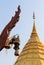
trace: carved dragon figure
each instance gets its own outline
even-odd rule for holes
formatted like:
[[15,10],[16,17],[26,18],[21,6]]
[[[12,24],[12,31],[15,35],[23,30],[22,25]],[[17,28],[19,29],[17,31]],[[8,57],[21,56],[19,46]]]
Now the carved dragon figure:
[[21,11],[20,8],[20,6],[18,6],[18,11],[15,12],[15,16],[13,17],[12,18],[10,22],[6,25],[0,36],[0,52],[5,46],[5,44],[8,39],[9,36],[11,31],[15,26],[16,24],[19,20],[19,15]]

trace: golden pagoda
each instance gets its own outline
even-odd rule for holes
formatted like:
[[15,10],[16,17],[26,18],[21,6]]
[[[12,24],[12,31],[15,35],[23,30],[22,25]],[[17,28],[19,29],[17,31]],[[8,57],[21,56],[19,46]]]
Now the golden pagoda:
[[44,46],[41,42],[39,38],[38,34],[36,30],[35,19],[35,14],[33,12],[33,20],[34,20],[32,32],[30,38],[23,49],[23,50],[17,60],[14,65],[44,65]]

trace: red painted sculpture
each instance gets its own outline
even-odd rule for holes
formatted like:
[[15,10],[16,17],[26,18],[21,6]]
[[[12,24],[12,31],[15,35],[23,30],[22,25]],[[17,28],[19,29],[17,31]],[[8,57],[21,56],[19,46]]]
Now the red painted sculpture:
[[11,31],[15,26],[16,24],[19,20],[19,15],[21,11],[20,8],[20,6],[18,6],[18,11],[15,12],[15,16],[14,17],[13,16],[11,20],[6,26],[2,32],[0,36],[0,51],[4,48],[5,48],[6,41],[7,41]]

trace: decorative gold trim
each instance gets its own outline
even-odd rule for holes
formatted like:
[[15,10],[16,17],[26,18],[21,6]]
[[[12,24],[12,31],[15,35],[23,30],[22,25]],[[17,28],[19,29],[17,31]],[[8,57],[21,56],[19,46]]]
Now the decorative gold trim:
[[40,60],[38,59],[43,60],[44,60],[44,58],[38,57],[24,57],[26,58],[22,58],[18,60],[17,60],[15,64],[21,61],[28,60],[35,60],[33,59],[38,60]]
[[35,46],[39,47],[44,48],[44,46],[39,44],[28,44],[30,45],[26,45],[24,48],[24,49],[30,47],[31,46]]
[[22,53],[20,57],[25,55],[32,54],[43,54],[44,56],[44,53],[40,52],[30,52],[28,53],[27,51],[26,53]]

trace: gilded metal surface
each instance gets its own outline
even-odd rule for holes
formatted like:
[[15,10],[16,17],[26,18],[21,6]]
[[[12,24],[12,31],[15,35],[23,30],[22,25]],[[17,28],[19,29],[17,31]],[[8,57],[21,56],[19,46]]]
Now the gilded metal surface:
[[[36,30],[35,21],[33,27],[33,28],[30,38],[25,46],[22,51],[15,64],[13,65],[44,65],[44,46],[40,40]],[[35,15],[34,14],[34,16],[35,16]],[[35,17],[34,18],[35,20]]]

